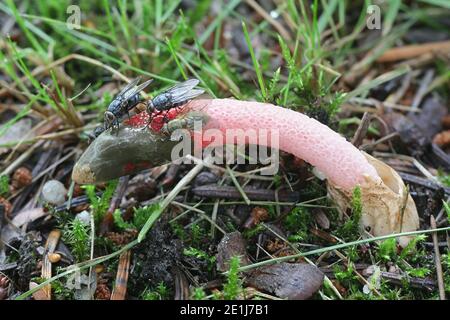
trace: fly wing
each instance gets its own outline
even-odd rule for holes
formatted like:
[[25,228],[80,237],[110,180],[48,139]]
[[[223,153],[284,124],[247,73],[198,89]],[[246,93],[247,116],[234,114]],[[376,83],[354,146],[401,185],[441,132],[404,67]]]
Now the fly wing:
[[121,90],[117,96],[123,95],[129,90],[135,86],[136,84],[140,82],[141,78],[140,76],[136,78],[129,83]]
[[125,100],[129,98],[137,93],[138,93],[148,86],[153,80],[154,79],[151,79],[143,83],[138,86],[133,86],[135,87],[131,88],[123,94]]
[[184,101],[189,100],[203,93],[204,91],[205,90],[193,89],[193,88],[198,85],[200,81],[197,79],[189,79],[170,88],[164,93],[166,93],[170,94],[172,103],[180,103]]
[[178,95],[188,91],[192,89],[199,84],[200,81],[197,79],[190,79],[183,82],[177,84],[164,91],[164,93],[168,93],[172,95]]
[[136,92],[139,92],[146,88],[147,86],[153,82],[153,79],[151,79],[141,84],[136,88]]
[[205,91],[201,89],[193,89],[189,91],[183,94],[184,95],[174,96],[172,98],[172,103],[177,104],[177,103],[181,103],[186,101],[191,100],[200,95],[204,93]]

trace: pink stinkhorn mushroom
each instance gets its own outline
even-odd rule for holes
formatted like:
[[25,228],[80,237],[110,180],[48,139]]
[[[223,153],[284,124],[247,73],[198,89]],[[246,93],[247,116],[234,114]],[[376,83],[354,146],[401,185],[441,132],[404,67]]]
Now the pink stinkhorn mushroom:
[[[183,107],[181,112],[185,116],[192,112],[199,112],[204,114],[207,120],[202,129],[219,129],[225,136],[228,129],[252,129],[257,132],[263,128],[267,132],[277,130],[279,138],[279,149],[290,153],[310,163],[328,178],[328,190],[342,212],[350,206],[353,188],[360,186],[363,209],[361,221],[363,233],[367,232],[376,236],[398,232],[415,230],[420,226],[416,208],[411,196],[407,193],[403,182],[397,173],[387,165],[366,154],[361,152],[344,138],[326,126],[303,114],[270,104],[229,99],[214,99],[210,100],[194,100]],[[169,149],[174,145],[156,133],[162,126],[162,117],[160,116],[153,120],[149,146],[143,143],[142,148],[150,148],[152,152],[141,150],[146,155],[137,157],[130,152],[127,159],[127,150],[122,150],[128,166],[134,170],[144,163],[156,165],[170,155]],[[114,139],[120,139],[121,133],[118,137],[109,137],[108,147],[100,150],[96,145],[96,141],[91,145],[74,168],[73,179],[81,183],[100,182],[90,161],[95,158],[101,159],[104,153],[114,154]],[[148,115],[144,112],[132,118],[128,123],[131,127],[141,127],[147,123]],[[124,169],[115,171],[117,176],[127,174]],[[146,139],[142,133],[136,133],[135,139]],[[410,239],[402,238],[399,243],[404,246]],[[262,144],[271,144],[270,140],[256,142]],[[237,141],[223,141],[227,143],[234,143]],[[171,113],[170,118],[175,117]]]
[[204,127],[205,130],[212,128],[221,130],[224,135],[228,129],[251,129],[257,132],[262,129],[269,131],[277,130],[279,137],[279,149],[292,154],[306,161],[314,166],[330,180],[342,188],[350,190],[364,182],[366,176],[376,181],[381,180],[373,166],[369,164],[363,154],[343,137],[323,124],[299,112],[265,103],[242,101],[227,99],[216,99],[214,100],[195,100],[190,103],[190,107],[194,110],[202,111],[208,115],[209,120]]

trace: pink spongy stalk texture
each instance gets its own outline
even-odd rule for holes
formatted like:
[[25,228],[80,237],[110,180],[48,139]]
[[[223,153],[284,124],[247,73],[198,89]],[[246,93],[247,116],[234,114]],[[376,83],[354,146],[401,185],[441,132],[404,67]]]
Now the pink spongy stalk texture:
[[[252,129],[257,132],[262,129],[269,131],[277,129],[279,136],[279,149],[290,153],[306,161],[314,166],[336,185],[349,190],[365,181],[365,175],[377,181],[381,180],[373,166],[369,164],[363,154],[343,137],[325,125],[301,113],[270,104],[229,99],[214,99],[212,100],[194,100],[189,103],[189,108],[204,112],[210,118],[204,128],[205,130],[211,128],[219,129],[225,136],[227,129]],[[269,140],[268,145],[274,145]],[[232,140],[225,143],[234,143]]]

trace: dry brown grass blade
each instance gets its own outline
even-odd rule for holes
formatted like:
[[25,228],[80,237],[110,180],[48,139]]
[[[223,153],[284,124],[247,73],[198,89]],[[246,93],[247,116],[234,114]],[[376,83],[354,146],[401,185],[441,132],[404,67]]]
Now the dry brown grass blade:
[[64,122],[69,124],[76,128],[81,127],[83,126],[83,122],[82,119],[77,113],[72,103],[69,99],[65,99],[65,105],[67,105],[67,108],[62,105],[60,100],[49,87],[42,83],[42,85],[55,104],[58,113],[64,120]]
[[254,0],[246,0],[246,3],[251,7],[262,17],[270,23],[279,33],[285,40],[292,41],[292,38],[290,33],[285,29],[283,25],[273,18],[270,14],[265,11],[263,7]]
[[115,282],[115,286],[111,296],[111,300],[125,300],[127,289],[127,284],[129,272],[131,253],[130,251],[126,251],[120,255],[117,273]]
[[[78,54],[70,54],[45,65],[41,65],[37,67],[31,71],[31,75],[35,77],[41,74],[48,74],[50,70],[55,69],[55,74],[58,80],[60,78],[56,67],[69,61],[74,60],[78,60],[82,61],[98,66],[107,70],[121,79],[127,82],[131,81],[125,76],[121,73],[113,68],[95,59],[91,58]],[[16,87],[16,83],[12,83],[10,87],[6,88],[0,89],[0,97]],[[29,79],[25,76],[20,78],[20,82],[25,82]],[[64,80],[61,84],[65,84]]]
[[415,45],[408,45],[406,46],[393,48],[388,50],[379,57],[376,61],[380,63],[390,62],[394,62],[402,60],[411,59],[425,54],[439,52],[450,52],[450,40],[448,41],[444,41],[427,43]]

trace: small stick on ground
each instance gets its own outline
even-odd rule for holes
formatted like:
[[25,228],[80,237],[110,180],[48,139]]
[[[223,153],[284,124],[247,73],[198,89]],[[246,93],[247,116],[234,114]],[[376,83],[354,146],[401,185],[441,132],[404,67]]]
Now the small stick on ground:
[[383,53],[377,60],[377,62],[393,62],[401,60],[410,59],[427,53],[439,51],[446,51],[450,50],[450,41],[442,41],[440,42],[434,42],[417,45],[408,45],[406,46],[393,48]]
[[42,146],[43,142],[44,141],[39,141],[30,147],[24,152],[0,174],[1,175],[9,175],[32,155],[35,150],[41,146]]
[[423,99],[427,93],[428,92],[428,88],[430,85],[433,79],[434,75],[434,70],[432,69],[428,69],[430,70],[427,70],[421,81],[419,89],[418,89],[411,106],[411,110],[410,113],[411,113],[417,110]]
[[248,205],[250,205],[250,201],[248,197],[243,189],[234,175],[233,172],[228,165],[226,166],[227,172],[236,188],[239,192],[243,199],[246,203]]
[[357,129],[352,140],[352,144],[356,147],[359,147],[362,143],[363,139],[366,135],[370,124],[371,119],[371,115],[367,112],[365,112]]
[[377,140],[372,143],[365,144],[361,146],[360,147],[361,150],[365,151],[370,150],[377,146],[377,145],[385,142],[389,142],[392,139],[398,136],[399,136],[398,132],[393,132]]
[[[446,300],[444,283],[443,274],[440,255],[438,242],[437,233],[433,231],[432,236],[434,246],[435,260],[437,279],[438,286],[439,290],[439,294],[440,300]],[[436,229],[436,223],[435,219],[433,215],[431,215],[430,220],[430,225],[432,229]]]
[[[414,288],[421,289],[425,288],[425,289],[430,291],[434,290],[436,285],[434,281],[428,278],[411,277],[405,274],[399,274],[392,272],[381,271],[380,276],[388,282],[399,286],[403,285],[405,281]],[[370,268],[366,268],[363,272],[363,276],[370,277],[374,272]]]
[[186,276],[180,268],[176,266],[173,271],[174,271],[175,277],[174,275],[175,281],[175,293],[174,300],[188,300],[189,298],[189,284],[188,280]]
[[[402,172],[398,172],[401,177],[405,182],[415,184],[434,191],[439,191],[437,190],[443,189],[446,194],[450,196],[450,187],[443,186],[429,179],[428,179],[414,175]],[[440,219],[435,219],[438,220]]]

